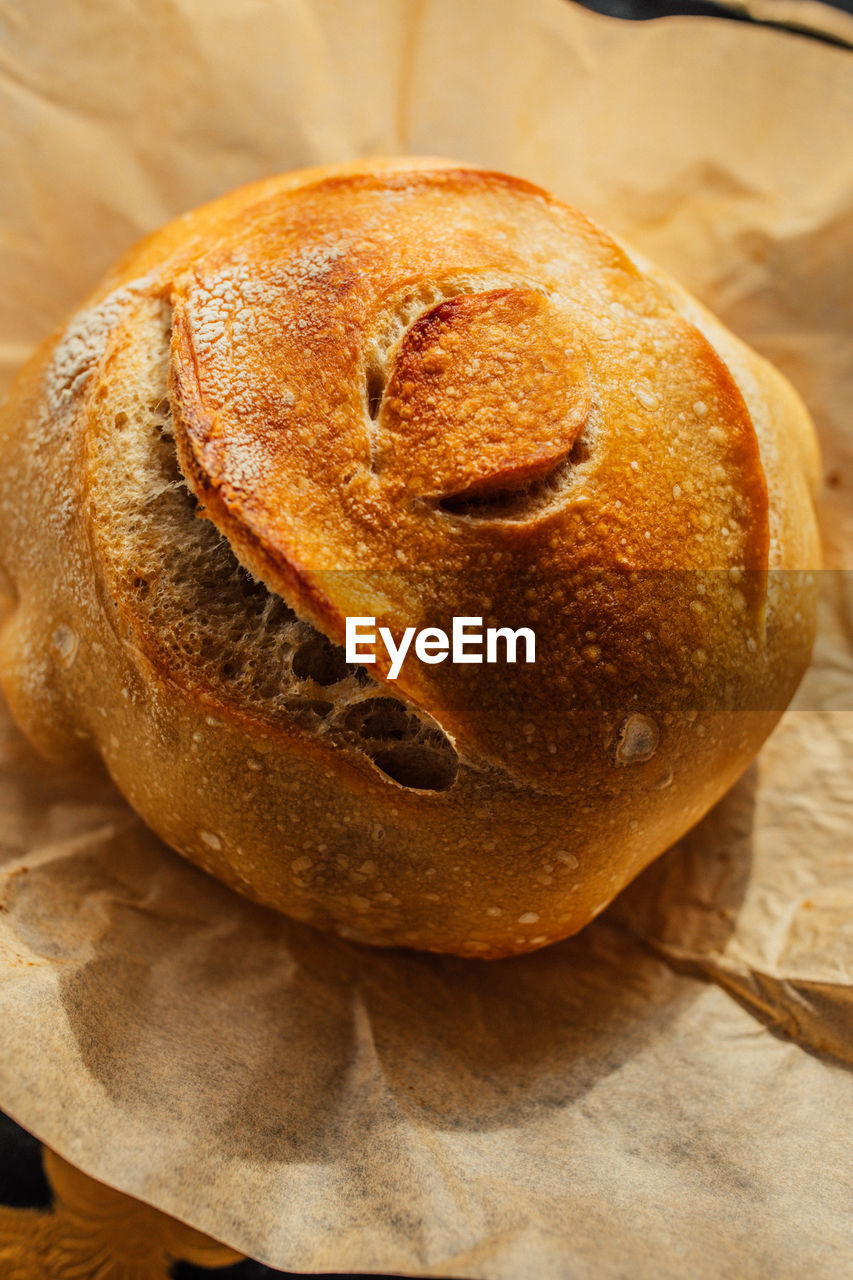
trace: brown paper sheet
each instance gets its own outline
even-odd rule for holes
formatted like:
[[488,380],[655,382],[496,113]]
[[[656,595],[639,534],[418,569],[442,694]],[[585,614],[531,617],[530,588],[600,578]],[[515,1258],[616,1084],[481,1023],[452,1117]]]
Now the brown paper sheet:
[[109,786],[56,775],[4,720],[0,751],[0,1106],[83,1170],[276,1267],[299,1270],[359,1270],[498,1279],[841,1276],[853,1263],[849,1061],[853,1060],[853,589],[853,437],[849,406],[853,398],[853,55],[777,31],[696,19],[621,25],[557,0],[363,0],[357,6],[334,0],[155,0],[145,5],[0,1],[0,381],[83,296],[119,251],[167,217],[265,173],[369,153],[438,152],[514,171],[554,189],[657,258],[794,379],[817,416],[829,481],[821,496],[827,557],[821,639],[797,702],[749,772],[716,809],[580,936],[527,958],[490,964],[371,950],[320,935],[251,906],[178,859],[149,835]]

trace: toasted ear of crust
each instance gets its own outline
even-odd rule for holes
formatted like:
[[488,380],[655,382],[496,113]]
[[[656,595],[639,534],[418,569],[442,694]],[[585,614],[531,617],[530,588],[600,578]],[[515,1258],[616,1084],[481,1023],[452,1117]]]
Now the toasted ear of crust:
[[[505,175],[425,160],[373,162],[294,174],[249,187],[170,225],[129,254],[72,324],[25,371],[1,420],[6,452],[0,487],[3,557],[13,588],[0,641],[0,669],[16,716],[45,750],[63,756],[97,751],[141,814],[176,848],[248,894],[304,920],[376,941],[477,955],[515,954],[575,931],[716,800],[747,763],[793,691],[810,651],[817,544],[808,488],[814,467],[811,424],[789,387],[665,276],[545,192]],[[410,658],[392,684],[387,660],[359,673],[338,652],[347,615],[370,615],[394,634],[472,616],[495,628],[536,630],[536,663],[429,664]]]

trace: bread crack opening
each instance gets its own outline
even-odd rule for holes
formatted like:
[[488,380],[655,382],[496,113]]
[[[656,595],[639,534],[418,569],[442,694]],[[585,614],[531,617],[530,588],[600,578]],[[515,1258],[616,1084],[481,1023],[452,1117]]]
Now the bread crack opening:
[[593,377],[584,343],[571,316],[545,288],[492,270],[481,274],[456,272],[395,291],[386,300],[367,331],[364,347],[364,374],[371,470],[447,515],[466,519],[521,522],[537,517],[566,493],[576,470],[590,455]]
[[373,321],[364,343],[364,381],[366,414],[371,434],[371,455],[375,462],[374,424],[378,420],[391,369],[394,352],[413,325],[429,310],[454,297],[487,292],[495,289],[523,285],[544,294],[548,292],[540,286],[505,272],[474,273],[462,271],[438,279],[421,281],[405,287],[391,296]]
[[347,663],[345,653],[242,567],[227,541],[204,515],[179,469],[167,386],[170,352],[170,310],[165,304],[151,299],[148,317],[138,318],[136,359],[145,363],[130,379],[115,371],[110,385],[111,413],[97,415],[88,439],[92,528],[105,567],[109,592],[119,605],[128,643],[145,648],[174,680],[266,721],[319,736],[344,753],[357,752],[398,786],[431,791],[447,790],[456,778],[459,758],[449,738],[436,723],[389,694],[362,667]]
[[585,432],[575,443],[566,458],[562,459],[549,474],[521,486],[477,492],[465,492],[447,495],[438,500],[437,507],[448,515],[474,520],[497,520],[522,522],[540,514],[556,501],[562,498],[575,477],[576,470],[591,457],[592,450],[589,436]]
[[365,343],[364,367],[365,397],[368,417],[371,422],[377,421],[388,379],[390,355],[412,325],[429,309],[452,296],[476,291],[474,281],[455,278],[443,281],[424,281],[411,286],[396,294],[375,319]]

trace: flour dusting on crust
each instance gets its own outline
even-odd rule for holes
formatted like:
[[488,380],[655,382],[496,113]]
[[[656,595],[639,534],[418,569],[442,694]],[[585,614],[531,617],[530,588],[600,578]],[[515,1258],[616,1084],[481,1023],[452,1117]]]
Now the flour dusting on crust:
[[151,287],[154,277],[148,274],[113,292],[93,307],[82,310],[74,316],[58,345],[46,377],[46,394],[51,415],[58,415],[84,386],[97,362],[103,354],[107,340],[130,302]]

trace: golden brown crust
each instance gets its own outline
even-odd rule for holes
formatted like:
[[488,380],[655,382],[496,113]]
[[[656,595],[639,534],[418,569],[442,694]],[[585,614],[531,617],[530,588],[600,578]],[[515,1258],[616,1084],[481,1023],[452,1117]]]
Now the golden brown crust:
[[[429,160],[373,162],[283,176],[234,193],[151,236],[116,268],[69,331],[30,367],[4,416],[9,458],[0,488],[6,566],[21,594],[0,639],[0,669],[16,715],[45,749],[68,756],[93,742],[134,804],[169,842],[245,892],[308,921],[382,941],[492,956],[527,950],[576,930],[716,799],[744,767],[788,699],[808,657],[813,617],[809,583],[797,581],[782,601],[765,572],[816,568],[818,551],[808,493],[812,428],[786,384],[663,276],[545,191],[504,175]],[[537,629],[536,665],[430,666],[409,658],[395,683],[379,649],[378,687],[414,706],[459,760],[438,791],[399,784],[352,743],[353,709],[339,712],[331,729],[251,698],[182,659],[134,585],[133,569],[114,555],[116,477],[107,463],[115,426],[145,379],[142,338],[171,317],[170,399],[178,461],[200,503],[246,567],[333,641],[343,642],[346,615],[372,615],[398,637],[406,626],[450,628],[453,616],[481,616],[487,626]],[[66,663],[64,627],[80,650]]]
[[[177,409],[179,458],[200,499],[248,567],[341,644],[346,615],[370,615],[399,636],[406,626],[442,625],[452,616],[481,616],[497,594],[502,624],[522,615],[531,561],[551,584],[584,567],[617,567],[627,572],[767,567],[767,493],[753,424],[730,374],[701,334],[652,290],[616,245],[580,216],[534,187],[494,173],[446,169],[408,173],[365,173],[321,179],[251,208],[175,286],[173,396]],[[436,715],[469,749],[500,761],[506,724],[495,722],[496,704],[511,702],[516,670],[466,672],[462,714],[447,700],[448,671],[407,664],[397,690]],[[517,489],[557,469],[585,426],[596,442],[587,463],[565,478],[562,493],[505,518],[499,506],[487,520],[458,513],[460,497]],[[422,313],[387,354],[386,389],[372,423],[364,357],[369,338],[404,295],[427,287],[446,298]],[[567,660],[559,621],[538,663],[536,685],[552,689]],[[756,620],[763,592],[757,575],[750,576]],[[496,273],[514,285],[490,289]],[[565,736],[557,734],[557,759],[564,758]],[[549,759],[546,785],[553,785],[555,759]],[[538,722],[535,698],[525,719]]]

